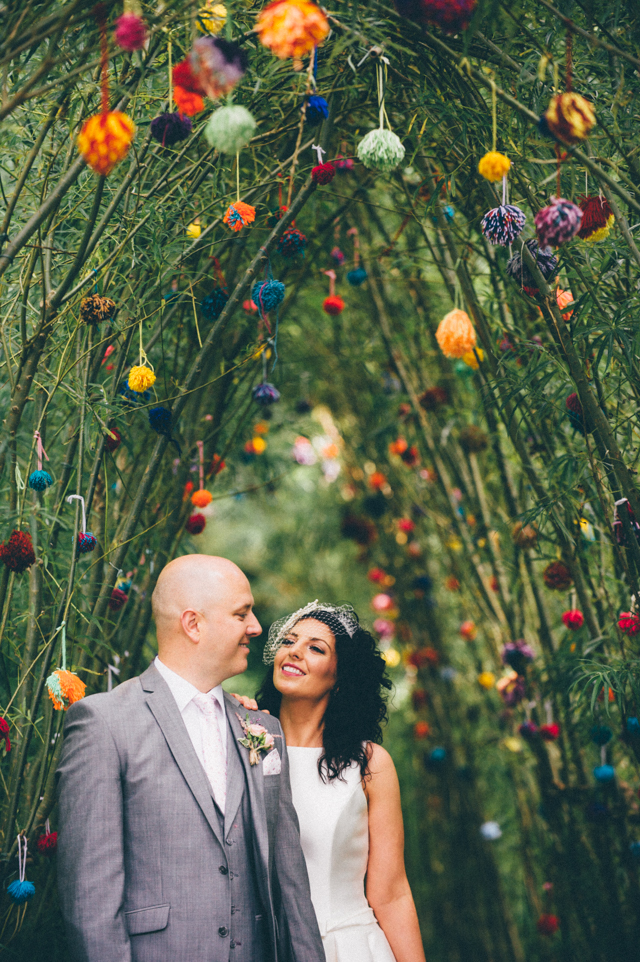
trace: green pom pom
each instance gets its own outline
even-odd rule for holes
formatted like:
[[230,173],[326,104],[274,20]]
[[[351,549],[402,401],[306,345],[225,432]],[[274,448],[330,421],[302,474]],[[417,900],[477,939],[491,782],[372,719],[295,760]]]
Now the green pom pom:
[[205,136],[211,146],[226,154],[235,154],[249,143],[256,128],[256,121],[250,112],[243,106],[226,106],[220,108],[213,113],[205,128]]
[[358,157],[366,167],[387,172],[396,168],[403,161],[405,154],[405,149],[397,135],[387,129],[377,129],[369,132],[358,145],[357,152]]

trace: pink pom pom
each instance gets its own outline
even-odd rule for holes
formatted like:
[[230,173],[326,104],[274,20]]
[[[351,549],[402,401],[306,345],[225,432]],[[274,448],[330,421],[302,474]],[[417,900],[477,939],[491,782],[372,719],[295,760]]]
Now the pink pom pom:
[[549,206],[541,210],[536,214],[535,221],[536,230],[541,247],[554,246],[559,246],[567,242],[579,231],[583,215],[579,207],[566,199],[560,198],[552,198]]
[[147,39],[147,31],[143,20],[135,14],[123,14],[116,20],[115,39],[117,44],[124,50],[131,52],[141,49],[144,45]]

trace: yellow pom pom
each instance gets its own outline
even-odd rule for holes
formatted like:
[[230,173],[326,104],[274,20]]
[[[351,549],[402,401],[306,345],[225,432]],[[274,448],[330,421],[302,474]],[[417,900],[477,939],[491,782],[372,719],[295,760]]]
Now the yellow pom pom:
[[217,3],[206,2],[198,12],[197,25],[200,32],[206,32],[213,35],[220,33],[227,19],[227,9],[223,4]]
[[489,181],[494,182],[502,180],[503,176],[506,176],[511,166],[511,162],[507,156],[497,151],[490,151],[483,156],[479,163],[478,168],[480,174]]
[[492,672],[484,671],[478,675],[478,681],[481,686],[488,690],[494,687],[496,681],[495,676]]
[[192,504],[197,507],[202,508],[206,507],[212,500],[212,495],[207,489],[201,489],[194,492],[191,497]]
[[126,155],[132,142],[135,131],[133,121],[125,114],[119,111],[112,111],[92,116],[86,121],[77,139],[79,151],[93,171],[101,175],[108,175],[113,169]]
[[186,231],[186,236],[192,239],[196,239],[201,236],[202,229],[198,219],[187,226]]
[[484,353],[481,348],[475,347],[475,354],[473,350],[464,354],[461,359],[465,364],[474,370],[478,370],[479,366],[478,361],[482,362],[484,359]]
[[256,30],[263,45],[267,47],[280,59],[292,58],[298,59],[310,52],[325,39],[329,32],[329,24],[326,16],[320,8],[307,0],[276,0],[261,11],[256,24]]
[[445,316],[438,326],[436,333],[436,339],[445,356],[452,358],[462,358],[476,346],[476,334],[467,313],[458,309],[454,309]]
[[580,95],[572,91],[553,96],[548,108],[543,117],[549,132],[556,138],[567,143],[576,143],[587,138],[596,122],[595,114],[591,104]]
[[252,439],[253,452],[258,455],[263,453],[266,449],[267,443],[262,436],[257,436]]
[[138,393],[142,393],[153,385],[156,380],[156,375],[150,368],[145,365],[133,366],[130,371],[128,381],[128,385],[131,390]]

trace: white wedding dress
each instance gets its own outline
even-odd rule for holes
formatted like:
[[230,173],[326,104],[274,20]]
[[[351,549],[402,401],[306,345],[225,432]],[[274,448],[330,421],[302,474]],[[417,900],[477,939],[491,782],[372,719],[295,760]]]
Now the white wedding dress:
[[324,783],[318,774],[318,762],[322,748],[288,747],[293,802],[299,819],[302,847],[308,871],[312,899],[323,941],[327,962],[395,962],[395,958],[366,898],[364,884],[369,852],[368,808],[358,766],[354,765],[343,773],[343,778]]

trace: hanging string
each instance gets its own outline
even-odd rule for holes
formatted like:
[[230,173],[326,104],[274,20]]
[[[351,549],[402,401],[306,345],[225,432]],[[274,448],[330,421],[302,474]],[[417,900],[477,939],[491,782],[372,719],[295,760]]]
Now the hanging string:
[[101,84],[102,110],[103,116],[107,114],[109,110],[108,64],[108,41],[107,36],[106,13],[104,4],[101,3],[96,6],[95,11],[96,18],[98,22],[100,34],[101,68]]
[[508,194],[508,179],[506,175],[502,179],[502,206],[505,206],[507,204]]
[[321,146],[313,144],[311,149],[316,151],[317,155],[317,161],[319,167],[323,164],[323,155],[327,153]]
[[240,178],[239,155],[239,151],[237,151],[236,156],[236,170],[237,192],[237,201],[240,202]]
[[36,441],[37,451],[37,470],[42,472],[43,464],[43,458],[49,461],[48,455],[47,455],[42,443],[40,432],[37,429],[34,433],[34,437]]
[[172,111],[173,97],[173,89],[172,66],[172,43],[169,39],[168,46],[168,60],[169,82],[169,88],[168,109],[170,113]]
[[82,532],[85,533],[87,529],[86,528],[86,516],[85,501],[83,496],[76,494],[71,494],[66,499],[67,503],[71,504],[73,500],[79,500],[81,504],[82,512]]
[[567,93],[572,91],[572,58],[573,36],[571,29],[568,27],[566,39],[566,72],[565,85]]
[[360,259],[359,242],[359,233],[357,228],[355,226],[347,230],[347,236],[353,236],[354,252],[353,258],[354,262],[354,267],[357,269],[359,266]]
[[561,154],[559,144],[555,144],[555,149],[557,161],[557,192],[556,194],[557,198],[561,198]]
[[336,274],[334,270],[328,270],[323,272],[329,277],[330,281],[330,291],[329,296],[335,296],[335,288]]
[[25,881],[26,870],[27,848],[28,841],[26,836],[19,834],[17,837],[18,846],[19,880],[21,884]]
[[492,151],[496,152],[497,140],[497,103],[496,86],[493,78],[490,78],[492,105]]
[[199,474],[200,490],[204,490],[204,456],[203,449],[204,445],[202,440],[196,442],[198,448],[199,454]]

